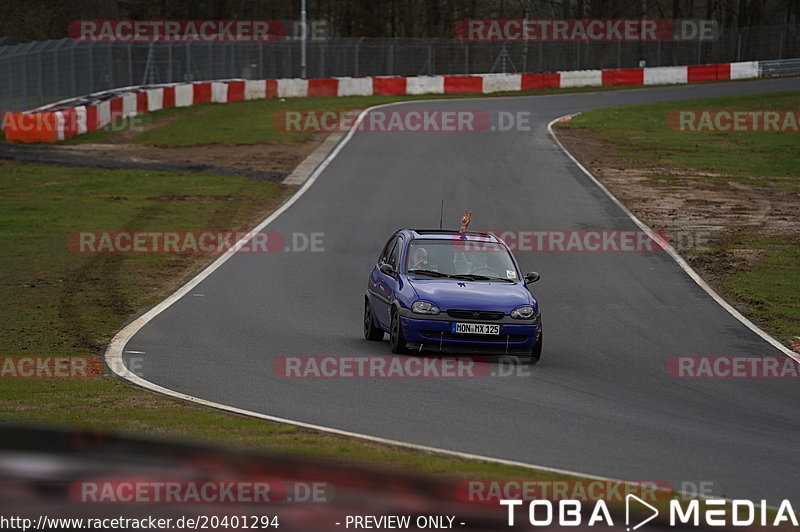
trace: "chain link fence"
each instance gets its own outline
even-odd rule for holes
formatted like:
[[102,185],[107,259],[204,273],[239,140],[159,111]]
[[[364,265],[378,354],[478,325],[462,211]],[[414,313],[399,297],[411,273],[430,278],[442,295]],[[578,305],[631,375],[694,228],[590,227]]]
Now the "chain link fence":
[[[797,26],[746,27],[737,32],[723,30],[718,39],[711,41],[488,43],[465,42],[455,39],[376,39],[372,38],[312,40],[308,42],[307,77],[460,74],[503,72],[550,72],[568,70],[686,65],[800,57],[800,31]],[[301,44],[298,39],[269,43],[87,43],[65,39],[0,46],[0,111],[29,109],[63,99],[119,87],[145,84],[214,79],[292,78],[301,76]]]

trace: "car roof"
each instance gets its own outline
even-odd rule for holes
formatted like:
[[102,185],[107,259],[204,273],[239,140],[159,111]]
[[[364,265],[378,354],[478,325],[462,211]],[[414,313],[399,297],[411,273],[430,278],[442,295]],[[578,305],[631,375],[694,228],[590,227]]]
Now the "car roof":
[[414,238],[438,239],[447,240],[451,240],[455,237],[462,240],[492,242],[500,242],[499,238],[495,235],[491,233],[478,231],[468,231],[462,234],[459,230],[437,229],[405,229]]

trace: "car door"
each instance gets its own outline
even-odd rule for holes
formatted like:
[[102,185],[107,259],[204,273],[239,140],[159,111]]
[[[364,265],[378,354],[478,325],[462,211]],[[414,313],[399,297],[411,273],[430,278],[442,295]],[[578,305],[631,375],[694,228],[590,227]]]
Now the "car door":
[[[376,317],[381,325],[388,329],[390,322],[390,311],[392,302],[394,301],[398,283],[397,275],[388,275],[377,268],[377,281],[374,292],[375,300],[374,308]],[[379,267],[382,261],[393,267],[395,271],[399,271],[399,259],[404,241],[403,235],[399,235],[389,247],[388,255],[379,259]]]

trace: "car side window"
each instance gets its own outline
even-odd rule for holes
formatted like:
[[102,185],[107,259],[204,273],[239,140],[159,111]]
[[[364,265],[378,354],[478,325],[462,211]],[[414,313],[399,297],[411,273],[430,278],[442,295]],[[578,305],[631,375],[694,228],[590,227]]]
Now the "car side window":
[[397,242],[392,251],[387,262],[396,270],[398,269],[399,256],[403,243],[403,238],[398,236]]
[[397,236],[392,236],[387,242],[380,255],[378,260],[378,264],[382,264],[386,262],[389,254],[391,252],[393,244],[397,240]]

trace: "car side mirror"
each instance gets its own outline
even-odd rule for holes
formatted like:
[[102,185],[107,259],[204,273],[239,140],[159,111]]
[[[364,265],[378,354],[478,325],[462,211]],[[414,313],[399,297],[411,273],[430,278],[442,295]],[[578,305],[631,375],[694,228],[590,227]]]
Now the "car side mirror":
[[393,266],[387,263],[382,263],[379,267],[380,271],[385,274],[394,277],[397,273]]
[[536,272],[530,272],[525,275],[524,280],[525,278],[525,285],[539,281],[540,278],[540,274]]

